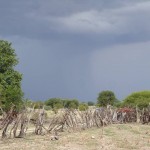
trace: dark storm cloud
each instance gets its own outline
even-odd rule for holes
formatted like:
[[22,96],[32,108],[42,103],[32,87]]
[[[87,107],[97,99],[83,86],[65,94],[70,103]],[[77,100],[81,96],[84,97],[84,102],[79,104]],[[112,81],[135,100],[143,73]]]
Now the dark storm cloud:
[[29,38],[49,40],[49,39],[56,38],[60,40],[68,40],[72,37],[74,41],[80,39],[81,36],[85,41],[89,41],[91,36],[91,42],[96,40],[98,37],[100,44],[104,43],[105,39],[108,43],[110,36],[117,40],[121,38],[125,38],[131,36],[130,32],[131,33],[136,36],[146,33],[149,28],[150,23],[149,18],[149,7],[150,3],[147,1],[134,0],[132,1],[124,1],[116,0],[112,1],[104,0],[99,1],[83,0],[52,0],[38,1],[33,0],[29,1],[19,0],[10,1],[6,0],[0,2],[0,15],[1,19],[0,30],[2,36],[9,36],[14,35]]

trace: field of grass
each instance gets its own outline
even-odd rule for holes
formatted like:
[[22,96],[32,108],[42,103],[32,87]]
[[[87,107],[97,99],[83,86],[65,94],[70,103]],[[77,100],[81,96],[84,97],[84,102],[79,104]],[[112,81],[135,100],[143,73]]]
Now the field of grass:
[[53,141],[51,141],[51,135],[37,136],[31,134],[22,139],[13,139],[1,140],[0,143],[0,149],[7,150],[60,150],[150,150],[150,127],[149,125],[127,124],[116,124],[101,128],[94,128],[86,130],[84,130],[80,132],[69,133],[63,132],[64,133],[59,133],[59,140]]

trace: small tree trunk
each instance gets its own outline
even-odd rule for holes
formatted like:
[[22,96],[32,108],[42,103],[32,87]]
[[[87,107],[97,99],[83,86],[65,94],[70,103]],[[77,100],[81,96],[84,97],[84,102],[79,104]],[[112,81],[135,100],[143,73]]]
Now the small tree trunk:
[[140,116],[138,111],[138,107],[136,105],[136,122],[139,123],[140,121]]

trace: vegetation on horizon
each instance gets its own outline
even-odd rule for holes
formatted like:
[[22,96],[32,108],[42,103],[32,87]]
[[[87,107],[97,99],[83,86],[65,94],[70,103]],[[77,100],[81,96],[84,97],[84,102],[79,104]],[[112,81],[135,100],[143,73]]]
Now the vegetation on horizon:
[[7,42],[9,41],[0,40],[0,106],[6,111],[8,111],[11,105],[14,104],[18,109],[23,103],[23,102],[27,105],[31,105],[31,103],[35,105],[35,108],[39,108],[44,105],[46,106],[46,109],[59,110],[57,109],[64,108],[75,109],[84,110],[88,109],[89,106],[93,106],[95,105],[99,107],[106,107],[108,104],[117,107],[135,107],[137,106],[142,109],[143,108],[149,106],[150,102],[150,91],[143,91],[132,93],[128,96],[122,101],[117,100],[117,99],[113,91],[105,90],[107,91],[101,91],[98,96],[96,105],[93,101],[85,102],[83,103],[76,99],[67,99],[55,98],[51,98],[45,101],[35,101],[37,102],[26,100],[28,101],[23,101],[23,96],[23,92],[21,88],[22,74],[15,70],[15,67],[18,63],[19,62],[16,54],[14,49],[12,47],[11,43]]
[[138,91],[140,92],[136,92],[132,93],[124,99],[121,105],[123,107],[127,106],[128,107],[136,107],[136,106],[140,108],[141,109],[149,106],[150,104],[150,91]]

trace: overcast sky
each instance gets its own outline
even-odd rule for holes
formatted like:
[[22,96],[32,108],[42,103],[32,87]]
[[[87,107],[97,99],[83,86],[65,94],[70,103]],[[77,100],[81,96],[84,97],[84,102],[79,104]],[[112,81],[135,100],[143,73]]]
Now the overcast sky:
[[75,98],[84,101],[96,101],[99,92],[106,90],[111,90],[115,93],[117,98],[121,100],[131,93],[137,91],[150,89],[150,5],[150,0],[66,0],[0,0],[0,38],[12,42],[12,45],[16,52],[20,62],[17,68],[23,75],[22,87],[25,94],[25,97],[33,100],[46,100],[53,97],[68,98]]

